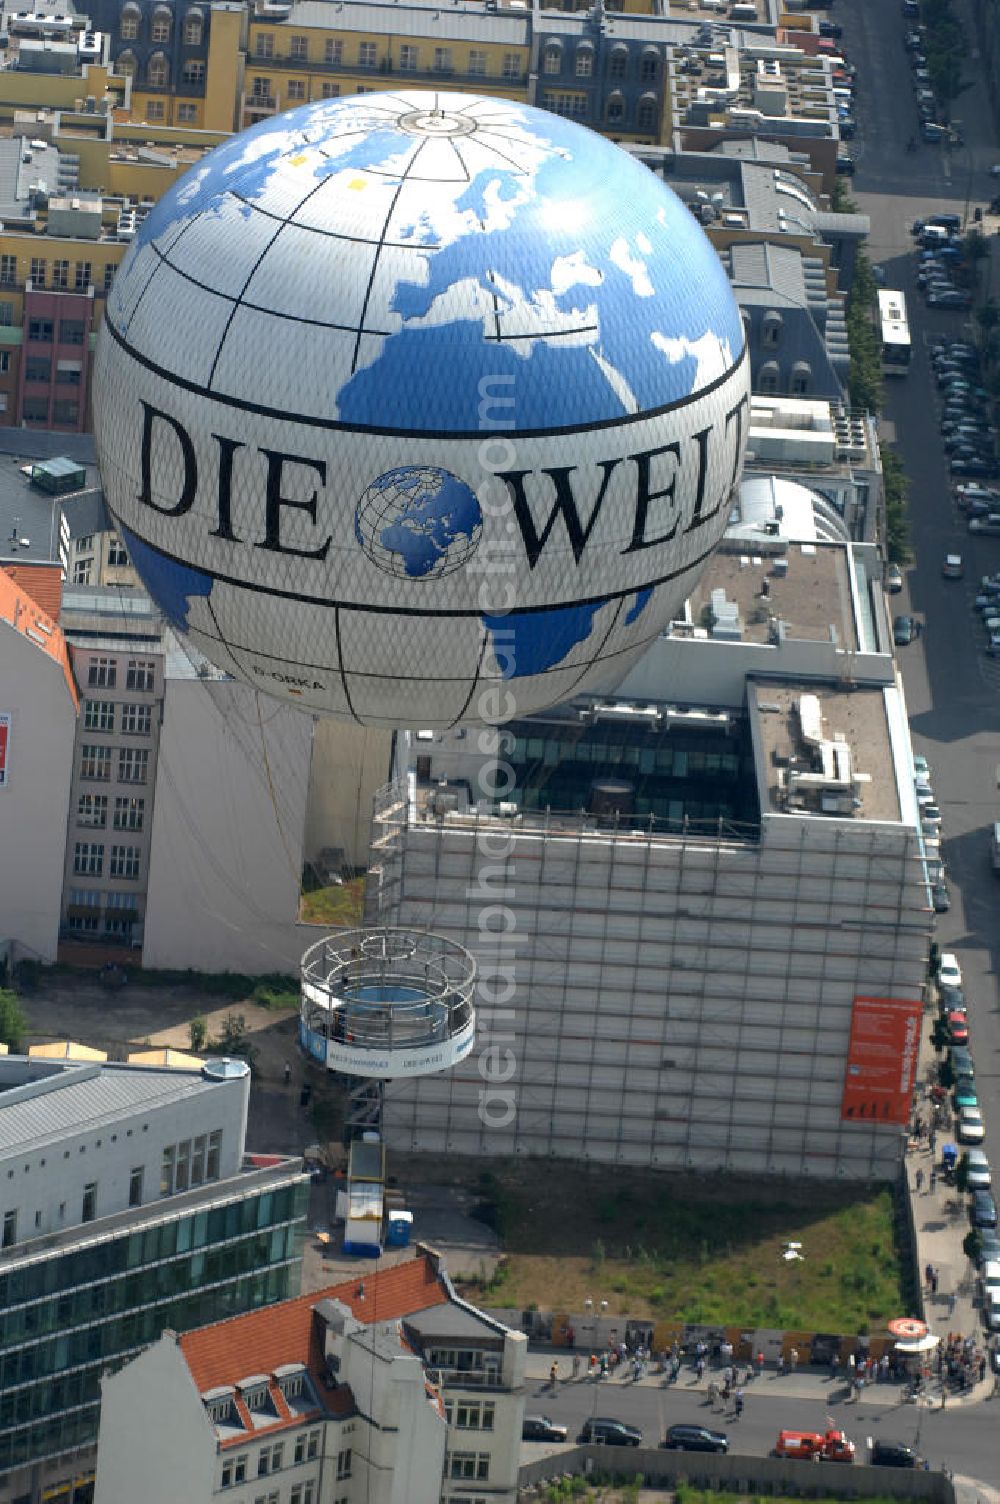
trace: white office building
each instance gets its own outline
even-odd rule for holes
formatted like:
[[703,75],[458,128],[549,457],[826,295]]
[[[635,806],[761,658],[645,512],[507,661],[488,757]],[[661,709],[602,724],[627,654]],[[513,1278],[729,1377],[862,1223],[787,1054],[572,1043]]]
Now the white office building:
[[526,1340],[457,1297],[437,1255],[423,1248],[413,1259],[380,1273],[362,1269],[348,1281],[273,1307],[162,1340],[104,1382],[95,1500],[105,1504],[141,1497],[145,1504],[209,1504],[218,1497],[239,1504],[263,1499],[289,1504],[467,1504],[476,1499],[515,1504],[523,1411]]

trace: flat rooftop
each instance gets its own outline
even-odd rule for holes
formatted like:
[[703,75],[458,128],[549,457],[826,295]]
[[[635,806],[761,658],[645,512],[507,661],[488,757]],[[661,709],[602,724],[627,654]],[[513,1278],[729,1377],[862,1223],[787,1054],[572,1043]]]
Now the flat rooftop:
[[776,622],[784,622],[785,638],[830,642],[833,632],[839,645],[853,651],[860,648],[851,590],[846,547],[835,543],[784,543],[777,551],[765,551],[763,539],[758,552],[745,540],[723,539],[690,598],[691,618],[695,627],[709,627],[720,599],[712,593],[723,590],[725,602],[736,604],[741,641],[765,644],[775,640]]
[[[760,752],[761,812],[891,822],[902,820],[884,691],[876,686],[842,690],[813,681],[791,682],[748,681],[748,709]],[[848,748],[850,773],[862,776],[859,782],[843,791],[819,782],[797,783],[796,772],[810,780],[820,779],[823,760],[816,738],[818,733],[824,741]],[[812,722],[817,701],[819,720]]]

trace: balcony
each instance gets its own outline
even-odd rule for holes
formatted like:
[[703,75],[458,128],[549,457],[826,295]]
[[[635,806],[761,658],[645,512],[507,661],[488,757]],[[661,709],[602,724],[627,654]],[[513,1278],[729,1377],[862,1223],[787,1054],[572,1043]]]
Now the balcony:
[[498,72],[464,72],[451,68],[402,68],[396,60],[386,56],[373,65],[345,61],[333,62],[300,59],[287,56],[266,57],[253,55],[248,59],[247,67],[251,69],[287,71],[310,75],[321,74],[333,77],[387,77],[424,82],[496,87],[526,84],[528,75],[524,70],[513,76]]

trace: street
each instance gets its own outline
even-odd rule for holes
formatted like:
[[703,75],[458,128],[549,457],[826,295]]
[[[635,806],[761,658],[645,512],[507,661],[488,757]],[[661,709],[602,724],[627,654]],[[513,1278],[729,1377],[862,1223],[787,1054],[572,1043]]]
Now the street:
[[[542,1414],[569,1427],[568,1444],[574,1441],[585,1418],[595,1415],[624,1420],[643,1429],[645,1445],[661,1442],[668,1426],[677,1422],[696,1422],[727,1433],[732,1453],[768,1455],[781,1429],[825,1430],[829,1424],[842,1428],[858,1447],[858,1461],[865,1461],[869,1440],[882,1439],[913,1444],[934,1470],[944,1465],[957,1475],[977,1478],[988,1484],[1000,1483],[996,1444],[992,1430],[1000,1405],[950,1402],[944,1411],[904,1401],[901,1385],[873,1384],[858,1403],[848,1400],[845,1382],[814,1369],[780,1377],[771,1372],[746,1385],[744,1413],[739,1420],[712,1405],[704,1388],[712,1374],[699,1387],[693,1369],[684,1367],[676,1384],[667,1384],[658,1374],[636,1383],[614,1379],[594,1382],[586,1378],[558,1383],[554,1395],[547,1378],[551,1356],[535,1353],[529,1360],[525,1415]],[[522,1447],[524,1460],[556,1450],[550,1443],[531,1443]],[[570,1374],[569,1361],[563,1353],[558,1359],[561,1373]]]
[[[910,480],[911,563],[905,568],[904,594],[891,598],[890,615],[912,611],[924,628],[914,642],[898,652],[915,750],[928,758],[944,824],[943,850],[952,900],[951,911],[938,917],[937,943],[957,952],[964,975],[977,1080],[987,1126],[986,1150],[1000,1170],[1000,1025],[995,957],[1000,887],[990,867],[989,832],[1000,813],[1000,663],[984,655],[982,630],[971,609],[980,575],[1000,569],[1000,540],[970,536],[955,502],[938,431],[937,400],[927,350],[928,336],[968,337],[969,314],[926,309],[917,291],[911,224],[916,217],[955,211],[968,220],[993,197],[989,166],[998,159],[985,83],[973,54],[966,70],[971,83],[955,104],[966,142],[952,151],[926,144],[909,153],[906,142],[919,130],[900,5],[892,0],[837,0],[846,56],[859,67],[858,134],[847,146],[858,166],[848,191],[872,222],[867,253],[885,271],[885,285],[905,290],[915,351],[908,377],[887,381],[883,436],[897,448]],[[553,1395],[546,1378],[552,1354],[531,1356],[525,1414],[544,1414],[568,1426],[572,1442],[587,1415],[611,1416],[642,1427],[646,1443],[658,1442],[673,1422],[694,1421],[727,1431],[732,1452],[768,1453],[782,1428],[826,1429],[828,1418],[853,1438],[864,1461],[868,1441],[879,1437],[913,1444],[932,1466],[980,1481],[987,1493],[1000,1486],[1000,1470],[994,1428],[1000,1419],[1000,1399],[929,1406],[903,1401],[901,1386],[874,1384],[857,1404],[846,1400],[846,1386],[814,1370],[781,1377],[766,1375],[747,1386],[744,1416],[737,1420],[714,1409],[690,1368],[669,1387],[658,1375],[636,1384],[617,1380],[561,1382]],[[944,553],[962,553],[966,578],[956,582],[941,577]],[[956,4],[974,54],[976,35],[968,6]],[[551,1449],[547,1444],[525,1444],[525,1459]],[[955,1226],[958,1263],[965,1221]],[[560,1372],[568,1376],[569,1360],[559,1353]]]

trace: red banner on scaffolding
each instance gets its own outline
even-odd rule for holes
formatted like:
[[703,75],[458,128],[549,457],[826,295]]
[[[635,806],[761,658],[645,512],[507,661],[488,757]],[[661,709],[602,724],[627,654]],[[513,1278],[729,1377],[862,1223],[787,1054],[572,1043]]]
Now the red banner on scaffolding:
[[846,1121],[877,1121],[906,1125],[909,1120],[918,1061],[922,1007],[920,1000],[875,998],[855,996],[842,1102],[842,1119]]

